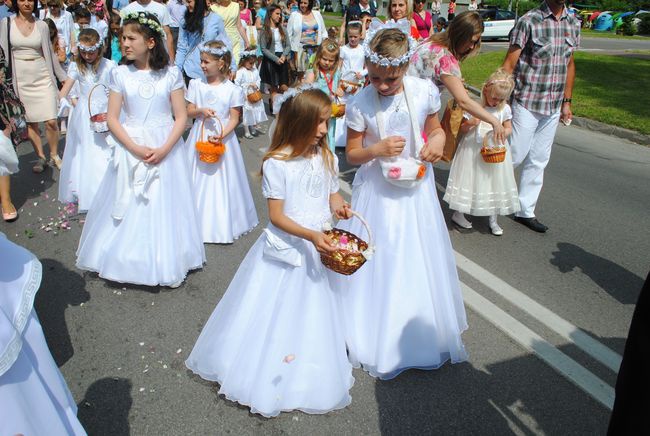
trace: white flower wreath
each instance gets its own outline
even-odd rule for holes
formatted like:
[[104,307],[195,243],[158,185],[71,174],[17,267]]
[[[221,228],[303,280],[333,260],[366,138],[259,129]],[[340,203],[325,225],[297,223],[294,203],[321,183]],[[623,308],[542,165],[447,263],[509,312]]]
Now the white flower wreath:
[[80,51],[85,52],[93,52],[101,48],[103,44],[101,40],[95,44],[91,46],[84,45],[80,43],[79,42],[77,46]]
[[198,48],[200,52],[205,53],[211,54],[217,56],[224,56],[225,54],[230,52],[230,51],[227,46],[226,48],[225,46],[221,48],[214,48],[208,47],[203,44],[199,44]]
[[[410,59],[415,52],[417,46],[417,42],[410,34],[410,24],[408,20],[402,19],[396,21],[390,20],[384,24],[380,20],[375,18],[371,22],[370,26],[367,32],[363,47],[365,57],[372,63],[384,67],[397,67],[403,64],[408,63]],[[370,49],[372,41],[378,32],[385,29],[397,29],[401,31],[407,36],[409,43],[409,48],[407,52],[401,56],[397,57],[386,57],[377,53]]]
[[280,111],[282,105],[290,99],[295,97],[305,91],[313,89],[320,89],[314,84],[307,84],[297,87],[290,88],[280,95],[276,96],[273,102],[273,113],[277,115]]
[[160,23],[153,19],[149,18],[151,14],[141,11],[139,12],[131,12],[121,15],[123,21],[128,20],[133,20],[145,26],[158,33],[161,37],[165,38],[165,33]]

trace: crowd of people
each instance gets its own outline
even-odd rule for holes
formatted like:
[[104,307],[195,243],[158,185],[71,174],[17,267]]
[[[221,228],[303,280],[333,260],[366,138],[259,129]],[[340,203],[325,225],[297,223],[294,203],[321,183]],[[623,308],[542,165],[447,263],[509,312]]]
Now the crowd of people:
[[[204,243],[230,244],[259,224],[236,129],[243,122],[245,138],[265,132],[264,124],[272,114],[270,145],[261,162],[262,190],[271,220],[249,252],[198,339],[186,363],[194,373],[220,384],[220,393],[269,418],[289,409],[320,414],[349,405],[353,367],[361,367],[374,377],[390,379],[410,368],[431,369],[468,359],[461,337],[467,324],[451,242],[436,192],[432,165],[457,146],[444,196],[459,227],[472,228],[465,214],[488,217],[493,235],[503,234],[496,217],[515,213],[518,221],[535,231],[547,231],[533,214],[558,121],[569,123],[574,68],[572,54],[579,43],[579,28],[560,0],[547,0],[517,23],[503,67],[491,73],[483,86],[481,102],[471,99],[463,85],[460,62],[479,51],[483,22],[474,10],[457,14],[445,31],[434,31],[432,15],[407,0],[390,0],[388,20],[365,19],[377,12],[366,0],[348,6],[340,29],[329,33],[312,0],[275,4],[255,1],[252,11],[245,2],[186,0],[185,6],[141,0],[127,4],[95,2],[69,5],[74,23],[55,0],[48,0],[46,15],[35,0],[14,0],[13,15],[0,21],[0,44],[3,55],[2,93],[17,95],[24,108],[28,135],[38,159],[33,172],[41,172],[48,163],[59,168],[59,201],[76,203],[87,214],[77,252],[76,266],[114,282],[177,288],[191,270],[205,268]],[[333,215],[340,230],[363,236],[367,224],[375,236],[362,254],[368,261],[351,276],[327,271],[319,259],[340,249],[329,232]],[[15,113],[2,116],[3,151],[0,168],[0,194],[5,222],[18,218],[9,194],[9,175],[18,169],[11,141],[20,142]],[[339,194],[337,145],[345,146],[347,163],[359,166],[353,182],[351,204]],[[446,88],[462,115],[454,135],[441,104],[440,93]],[[69,102],[66,142],[62,162],[56,149],[64,100]],[[59,418],[70,430],[74,403],[60,408]],[[44,121],[51,158],[45,160],[38,124]],[[534,39],[542,32],[549,38],[549,53],[539,50]],[[484,151],[506,153],[497,163],[480,158]],[[46,19],[53,19],[59,38],[51,38]],[[522,165],[520,186],[515,183],[514,166]],[[262,92],[271,93],[267,113]],[[26,433],[17,425],[12,433]]]

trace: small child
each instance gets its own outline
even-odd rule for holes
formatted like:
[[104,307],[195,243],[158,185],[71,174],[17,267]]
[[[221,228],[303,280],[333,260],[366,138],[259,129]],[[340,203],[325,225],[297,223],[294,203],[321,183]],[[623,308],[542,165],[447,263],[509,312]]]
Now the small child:
[[[340,97],[344,96],[344,91],[340,84],[341,69],[340,68],[340,48],[337,41],[327,38],[321,44],[316,51],[313,68],[307,71],[304,80],[306,84],[313,83],[324,92],[329,95],[333,102],[340,103]],[[328,128],[328,144],[333,152],[335,147],[336,117],[333,115]]]
[[91,13],[84,7],[79,7],[75,10],[74,17],[75,21],[74,28],[74,32],[75,40],[79,41],[78,39],[79,32],[83,29],[90,27],[91,19]]
[[[68,69],[68,77],[59,93],[59,99],[67,98],[74,85],[79,85],[76,92],[77,102],[71,113],[59,183],[59,201],[65,203],[77,201],[79,212],[86,212],[90,207],[108,166],[111,151],[106,141],[106,135],[97,133],[91,129],[89,107],[90,92],[100,94],[105,93],[108,86],[112,70],[116,67],[115,63],[102,57],[104,46],[97,31],[91,28],[80,30],[77,47],[78,51]],[[97,89],[93,90],[98,85]]]
[[436,22],[434,30],[434,33],[440,33],[445,31],[447,27],[447,20],[443,17],[439,17]]
[[[492,129],[490,125],[466,113],[460,131],[463,136],[452,162],[444,198],[454,212],[451,219],[459,226],[467,229],[472,228],[472,223],[465,218],[465,213],[475,216],[489,216],[489,224],[492,234],[500,237],[504,230],[497,224],[497,215],[508,215],[519,211],[520,205],[509,147],[505,143],[506,151],[505,161],[500,163],[485,163],[480,154],[485,137]],[[507,136],[512,132],[512,114],[510,106],[506,103],[514,87],[513,77],[502,70],[497,70],[487,80],[483,86],[481,96],[483,105],[487,111],[501,121]]]
[[[341,64],[341,84],[345,93],[340,99],[341,103],[346,104],[352,96],[361,89],[367,75],[367,70],[365,67],[365,57],[363,48],[361,44],[362,30],[362,23],[359,21],[349,21],[347,28],[347,34],[348,44],[344,45],[340,50]],[[345,116],[336,118],[335,137],[335,147],[346,147],[347,129],[345,122]]]
[[259,123],[267,121],[267,118],[262,100],[253,103],[248,100],[247,96],[252,93],[260,90],[261,82],[259,72],[256,66],[256,50],[242,52],[238,68],[235,79],[235,84],[239,86],[243,91],[246,98],[244,102],[242,122],[244,126],[245,138],[249,139],[263,132]]
[[[228,79],[233,55],[222,41],[211,41],[199,46],[201,65],[205,79],[191,79],[186,95],[188,106],[188,115],[196,119],[187,139],[193,186],[195,206],[198,214],[203,242],[210,243],[230,243],[251,230],[258,224],[258,220],[239,143],[234,131],[239,122],[245,98],[242,90]],[[207,139],[211,142],[220,140],[225,146],[225,152],[217,163],[207,163],[200,160],[194,144]]]
[[334,213],[339,219],[350,218],[349,207],[338,192],[337,159],[327,146],[327,124],[330,117],[331,105],[329,97],[318,89],[297,90],[293,88],[277,98],[278,117],[270,148],[263,160],[262,192],[267,201],[270,223],[247,254],[224,295],[204,327],[186,362],[187,367],[206,380],[217,381],[220,385],[219,394],[249,407],[252,412],[268,417],[276,416],[283,411],[300,410],[306,413],[320,414],[347,406],[351,400],[349,390],[354,382],[335,298],[318,253],[333,251],[332,242],[321,230]]
[[121,28],[121,18],[119,14],[111,12],[110,15],[109,40],[110,38],[110,58],[115,62],[119,64],[123,57],[122,52],[120,40]]

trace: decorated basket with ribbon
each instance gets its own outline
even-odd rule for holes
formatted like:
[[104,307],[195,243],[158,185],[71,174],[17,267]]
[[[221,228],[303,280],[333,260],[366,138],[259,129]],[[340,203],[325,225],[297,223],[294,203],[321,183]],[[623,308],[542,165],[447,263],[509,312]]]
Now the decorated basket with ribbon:
[[371,259],[374,252],[374,246],[372,240],[372,233],[370,227],[362,216],[356,212],[351,211],[352,215],[361,221],[368,234],[368,242],[366,242],[353,233],[337,228],[327,228],[323,231],[331,240],[336,247],[336,251],[321,254],[321,261],[325,266],[331,270],[344,275],[350,275],[357,271],[367,260]]
[[493,132],[488,132],[483,139],[483,145],[480,151],[482,157],[484,162],[489,163],[502,163],[505,159],[506,151],[506,147],[502,145],[495,145],[493,139]]
[[[104,133],[109,131],[107,123],[107,114],[108,100],[107,96],[108,90],[105,85],[100,83],[92,87],[89,93],[88,100],[88,112],[89,110],[91,128],[97,133]],[[100,87],[104,88],[102,93],[94,93]],[[93,94],[96,98],[93,101]]]
[[201,131],[199,141],[196,142],[195,147],[199,155],[199,159],[203,162],[212,164],[219,162],[220,158],[226,151],[226,147],[222,140],[223,126],[220,120],[217,116],[213,117],[220,126],[219,134],[216,141],[204,140],[204,132],[205,122],[209,117],[202,118],[201,127]]
[[349,94],[354,94],[363,87],[365,80],[364,78],[357,78],[355,71],[346,71],[341,77],[339,81],[339,85],[343,87],[344,91]]
[[260,90],[256,87],[252,85],[248,85],[247,90],[246,97],[249,102],[253,104],[258,102],[262,100],[262,94]]

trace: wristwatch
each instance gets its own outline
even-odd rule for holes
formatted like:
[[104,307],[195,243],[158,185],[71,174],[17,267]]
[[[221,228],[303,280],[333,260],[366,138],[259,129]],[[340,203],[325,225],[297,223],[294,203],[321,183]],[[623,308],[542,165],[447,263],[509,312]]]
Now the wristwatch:
[[570,103],[572,102],[572,98],[563,98],[562,103]]

